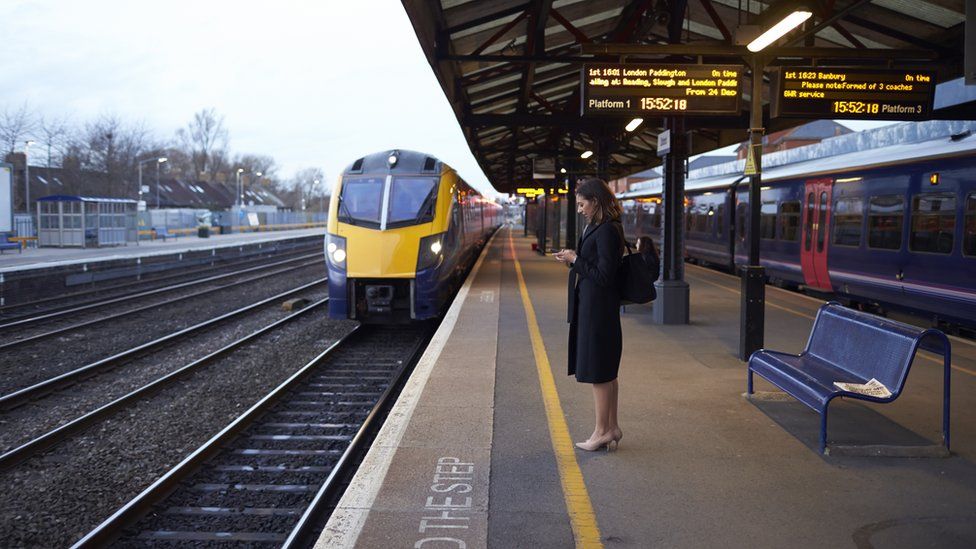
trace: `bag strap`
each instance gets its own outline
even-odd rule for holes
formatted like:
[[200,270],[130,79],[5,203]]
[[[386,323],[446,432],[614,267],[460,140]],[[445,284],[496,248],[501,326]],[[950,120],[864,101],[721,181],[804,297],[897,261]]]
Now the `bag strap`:
[[631,247],[629,242],[626,238],[621,224],[616,222],[617,229],[623,242],[624,243],[628,253],[628,255],[634,253]]

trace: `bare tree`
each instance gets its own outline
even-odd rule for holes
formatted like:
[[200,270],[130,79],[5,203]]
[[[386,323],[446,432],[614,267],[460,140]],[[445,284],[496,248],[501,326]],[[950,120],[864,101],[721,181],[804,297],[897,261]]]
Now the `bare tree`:
[[54,159],[58,159],[59,163],[68,149],[70,125],[69,120],[67,116],[51,116],[49,117],[41,116],[38,121],[39,135],[47,149],[47,167],[51,169]]
[[193,115],[193,119],[186,128],[182,128],[177,131],[177,137],[190,160],[195,175],[205,172],[214,174],[222,169],[226,164],[229,135],[224,125],[224,116],[218,116],[214,108],[202,110]]
[[104,188],[98,189],[100,193],[113,197],[130,196],[136,192],[135,184],[138,162],[143,156],[165,154],[165,148],[153,142],[150,131],[143,123],[125,124],[117,115],[104,115],[86,125],[81,140],[81,148],[83,152],[82,169],[104,173],[107,179]]
[[316,210],[316,200],[318,200],[318,204],[323,204],[322,199],[324,195],[325,179],[323,169],[311,167],[299,170],[294,176],[291,181],[295,194],[296,204],[293,206],[295,210],[305,209],[312,210]]
[[35,117],[26,101],[18,108],[14,109],[7,107],[0,114],[0,139],[5,149],[5,153],[13,153],[20,139],[28,137],[35,127]]

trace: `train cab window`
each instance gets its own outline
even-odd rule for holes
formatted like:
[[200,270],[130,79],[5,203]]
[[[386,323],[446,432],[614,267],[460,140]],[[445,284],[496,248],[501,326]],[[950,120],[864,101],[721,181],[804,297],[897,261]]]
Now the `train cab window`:
[[776,217],[777,207],[775,201],[767,201],[762,203],[760,214],[760,238],[774,240],[776,236]]
[[952,252],[956,218],[956,196],[949,194],[931,194],[927,193],[914,196],[912,204],[911,231],[909,241],[909,247],[910,251],[948,254]]
[[381,222],[381,213],[385,181],[385,177],[344,178],[340,198],[339,221],[354,224],[361,222],[367,225],[379,226]]
[[798,232],[801,207],[799,201],[785,201],[780,203],[779,215],[780,239],[793,242],[798,240],[799,232]]
[[899,195],[887,195],[885,196],[877,196],[869,198],[868,223],[868,246],[872,248],[897,250],[901,248],[902,232],[902,225],[904,214],[904,198]]
[[694,209],[694,222],[693,229],[694,231],[703,233],[707,231],[708,227],[708,207],[704,205],[700,205]]
[[863,219],[863,200],[859,198],[840,198],[835,202],[833,214],[833,244],[835,245],[860,247]]
[[976,256],[976,193],[972,193],[967,196],[965,205],[964,218],[963,247],[963,254],[969,256]]
[[437,179],[430,177],[394,177],[391,184],[389,199],[388,226],[396,224],[416,224],[432,221],[435,209],[436,201]]

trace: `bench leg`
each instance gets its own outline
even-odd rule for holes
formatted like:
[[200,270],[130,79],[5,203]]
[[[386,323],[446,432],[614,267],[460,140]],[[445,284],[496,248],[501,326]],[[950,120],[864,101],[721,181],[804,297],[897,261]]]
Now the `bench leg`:
[[828,409],[825,407],[821,415],[821,426],[819,444],[819,450],[821,455],[825,454],[827,439],[827,413]]
[[747,394],[751,395],[754,393],[753,372],[751,368],[747,368]]

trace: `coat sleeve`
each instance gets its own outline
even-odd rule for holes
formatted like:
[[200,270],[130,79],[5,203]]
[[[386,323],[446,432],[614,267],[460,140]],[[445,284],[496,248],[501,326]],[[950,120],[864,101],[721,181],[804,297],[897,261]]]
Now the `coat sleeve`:
[[579,276],[590,280],[602,287],[610,287],[616,285],[616,279],[621,257],[621,241],[618,232],[612,227],[607,227],[608,230],[602,230],[592,236],[595,240],[596,254],[595,258],[578,255],[572,269]]

